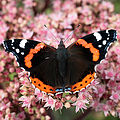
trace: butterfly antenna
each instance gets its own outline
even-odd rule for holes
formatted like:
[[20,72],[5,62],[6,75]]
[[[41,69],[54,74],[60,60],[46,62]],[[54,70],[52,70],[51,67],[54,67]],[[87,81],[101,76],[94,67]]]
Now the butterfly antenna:
[[59,41],[55,36],[48,28],[45,24],[44,26],[51,34],[54,39],[55,40]]
[[74,33],[76,30],[77,29],[79,28],[80,24],[78,24],[78,25],[69,35],[64,41],[64,42],[68,40],[69,38],[70,40],[70,38]]

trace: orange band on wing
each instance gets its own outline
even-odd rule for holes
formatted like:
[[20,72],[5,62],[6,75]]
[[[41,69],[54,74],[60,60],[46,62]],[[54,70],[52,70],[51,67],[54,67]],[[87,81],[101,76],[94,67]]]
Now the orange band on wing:
[[35,47],[34,49],[30,49],[30,51],[28,55],[24,58],[24,60],[26,67],[31,68],[32,66],[31,58],[32,59],[34,55],[35,54],[41,50],[39,49],[43,49],[44,46],[45,48],[45,44],[43,43],[38,43]]
[[91,74],[89,74],[84,77],[81,82],[75,83],[77,84],[72,85],[71,90],[72,92],[79,91],[84,88],[91,83],[92,80],[94,80],[95,73]]
[[34,78],[30,77],[31,81],[34,86],[40,90],[45,92],[48,93],[52,93],[52,94],[56,93],[55,88],[52,87],[52,86],[44,84],[42,81],[37,78]]
[[86,48],[89,48],[91,53],[93,54],[93,61],[98,61],[99,57],[100,54],[98,49],[94,48],[95,47],[91,44],[93,43],[87,43],[84,39],[80,39],[76,42],[77,46],[78,44],[81,45]]

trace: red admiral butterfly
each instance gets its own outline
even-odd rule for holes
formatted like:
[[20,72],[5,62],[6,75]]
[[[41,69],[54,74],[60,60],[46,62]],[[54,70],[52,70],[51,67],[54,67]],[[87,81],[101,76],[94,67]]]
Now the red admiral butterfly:
[[90,34],[78,40],[66,48],[62,40],[60,42],[57,49],[44,43],[36,41],[24,39],[14,39],[6,41],[4,41],[4,46],[6,50],[6,51],[11,52],[17,57],[17,62],[19,63],[20,67],[24,68],[26,71],[30,72],[30,77],[29,77],[33,85],[40,90],[50,94],[50,93],[54,94],[62,92],[70,92],[74,93],[81,90],[89,85],[94,79],[95,74],[95,70],[94,68],[96,64],[100,63],[101,60],[104,59],[107,52],[107,49],[111,43],[118,39],[116,39],[116,31],[114,30],[103,30],[105,31],[101,31]]

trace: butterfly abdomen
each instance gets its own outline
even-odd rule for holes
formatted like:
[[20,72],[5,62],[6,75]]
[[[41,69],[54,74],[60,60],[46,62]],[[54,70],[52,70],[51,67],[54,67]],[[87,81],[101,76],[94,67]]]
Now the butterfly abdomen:
[[65,86],[66,85],[65,80],[66,75],[67,71],[67,66],[68,52],[63,43],[61,41],[60,43],[57,50],[56,51],[56,55],[57,65],[59,77],[59,82],[60,80],[61,85]]
[[62,48],[64,49],[59,49],[55,52],[58,53],[56,55],[58,66],[59,73],[61,77],[65,77],[67,64],[68,54],[66,48]]

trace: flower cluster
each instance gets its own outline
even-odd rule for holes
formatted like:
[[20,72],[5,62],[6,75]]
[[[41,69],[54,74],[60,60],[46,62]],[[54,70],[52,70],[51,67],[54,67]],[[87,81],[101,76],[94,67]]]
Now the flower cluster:
[[[46,107],[57,110],[64,108],[62,107],[69,108],[75,105],[77,113],[80,109],[82,110],[91,107],[98,111],[104,111],[105,115],[107,115],[110,113],[114,116],[118,114],[120,118],[120,95],[119,97],[120,89],[120,61],[120,47],[119,42],[112,47],[111,47],[105,60],[102,61],[96,68],[97,76],[94,82],[86,89],[82,91],[77,94],[69,94],[65,93],[54,96],[50,96],[42,92],[36,88],[34,89],[28,79],[27,72],[21,70],[17,65],[12,55],[8,54],[3,50],[0,50],[0,94],[0,113],[0,117],[3,119],[26,119],[29,115],[29,119],[37,119],[44,117],[49,120],[51,118],[47,114],[45,110]],[[1,8],[0,15],[0,42],[1,44],[6,37],[7,39],[14,38],[21,38],[32,39],[44,42],[57,48],[60,38],[64,39],[68,37],[72,30],[79,24],[80,24],[79,30],[77,29],[74,34],[72,39],[66,41],[65,43],[66,47],[79,38],[87,34],[97,31],[111,28],[116,29],[119,34],[120,30],[120,26],[118,25],[120,22],[120,14],[114,14],[114,8],[113,4],[107,1],[95,0],[64,0],[66,1],[56,0],[52,1],[52,8],[46,8],[48,7],[47,3],[40,3],[39,1],[27,0],[20,1],[12,0],[1,0],[0,7]],[[54,39],[50,32],[44,27],[45,24],[58,40]],[[120,40],[120,36],[118,33],[118,42]],[[49,14],[46,13],[49,9]],[[42,4],[43,7],[39,6]]]
[[[49,114],[48,116],[45,110],[42,106],[43,105],[38,104],[37,105],[38,101],[35,97],[33,92],[32,87],[30,83],[27,78],[27,75],[17,66],[16,61],[13,56],[13,55],[7,53],[3,50],[0,50],[0,119],[3,120],[19,120],[41,118],[46,118],[46,120],[49,120],[50,118]],[[23,109],[24,105],[28,107],[28,109]],[[20,106],[20,102],[21,100],[23,104],[21,105]],[[29,93],[29,96],[26,94]],[[26,85],[26,89],[25,87]],[[23,85],[25,86],[22,86]]]
[[105,116],[106,116],[110,113],[114,116],[119,115],[120,118],[120,45],[118,44],[114,46],[109,50],[107,57],[106,55],[106,59],[101,62],[96,68],[98,78],[96,79],[100,82],[99,86],[98,84],[94,90],[93,88],[93,95],[92,93],[93,99],[92,104],[91,104],[93,108],[95,108],[96,111],[104,111]]

